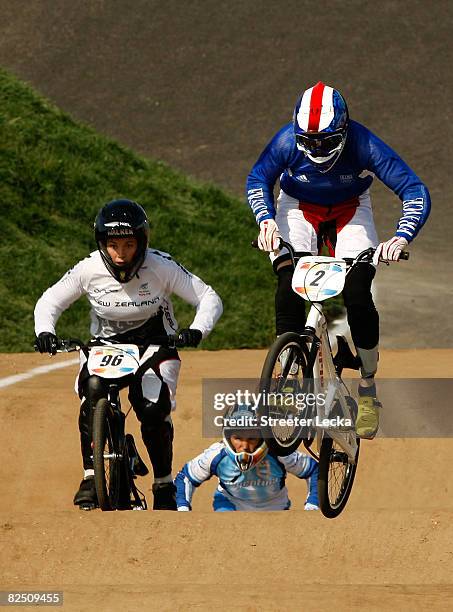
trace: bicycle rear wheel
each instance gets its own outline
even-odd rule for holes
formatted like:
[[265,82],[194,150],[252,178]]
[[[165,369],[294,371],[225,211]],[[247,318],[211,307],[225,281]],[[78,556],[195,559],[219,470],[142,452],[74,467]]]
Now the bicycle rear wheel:
[[324,516],[328,518],[335,518],[343,511],[349,498],[353,485],[358,463],[360,446],[360,440],[357,439],[358,446],[354,464],[349,463],[348,456],[337,442],[330,437],[325,436],[322,441],[320,452],[318,484],[318,493],[320,508]]
[[260,382],[260,389],[262,401],[258,409],[263,435],[270,450],[280,456],[287,456],[296,450],[307,433],[307,427],[301,423],[303,419],[312,414],[311,410],[301,405],[304,394],[311,392],[310,381],[306,381],[304,377],[307,366],[308,350],[305,340],[298,333],[288,332],[276,339],[269,351],[263,367]]
[[115,510],[118,506],[122,477],[122,463],[121,450],[119,446],[119,432],[112,408],[107,399],[100,399],[95,406],[93,420],[93,457],[95,485],[99,506],[103,511]]

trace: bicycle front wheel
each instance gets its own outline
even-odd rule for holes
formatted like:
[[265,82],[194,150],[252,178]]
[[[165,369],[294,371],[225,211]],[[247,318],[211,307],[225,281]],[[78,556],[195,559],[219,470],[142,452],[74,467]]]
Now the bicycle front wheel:
[[356,439],[358,444],[354,464],[350,463],[347,454],[336,441],[331,438],[326,436],[322,440],[320,452],[318,484],[318,493],[320,508],[324,516],[328,518],[335,518],[342,512],[345,507],[351,492],[358,464],[360,445],[360,440]]
[[297,449],[307,431],[303,418],[309,416],[313,408],[307,408],[304,403],[304,399],[309,391],[309,382],[304,379],[307,366],[308,348],[304,339],[299,334],[288,332],[276,339],[269,351],[263,367],[260,381],[261,403],[257,413],[260,419],[263,435],[270,450],[279,456],[287,456]]
[[100,399],[95,406],[93,420],[93,459],[95,484],[99,507],[104,511],[117,510],[121,484],[122,465],[121,450],[119,446],[119,434],[111,405],[107,399]]

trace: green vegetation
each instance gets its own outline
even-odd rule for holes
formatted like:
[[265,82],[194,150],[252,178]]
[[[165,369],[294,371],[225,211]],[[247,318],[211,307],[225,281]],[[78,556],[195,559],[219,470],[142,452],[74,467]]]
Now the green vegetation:
[[[117,197],[127,197],[138,200],[149,213],[152,230],[151,245],[171,254],[216,289],[224,301],[224,314],[213,333],[203,344],[203,348],[263,347],[269,344],[273,336],[273,296],[275,279],[266,256],[250,248],[250,242],[256,235],[256,224],[245,203],[230,197],[214,186],[197,184],[159,161],[145,159],[76,122],[5,71],[0,70],[0,212],[2,223],[0,242],[0,317],[1,323],[0,352],[30,351],[33,340],[33,307],[39,295],[77,261],[95,248],[92,232],[93,219],[104,202]],[[59,335],[88,338],[88,302],[81,299],[62,315],[58,328]],[[175,300],[175,310],[181,326],[191,322],[192,308],[179,300]]]

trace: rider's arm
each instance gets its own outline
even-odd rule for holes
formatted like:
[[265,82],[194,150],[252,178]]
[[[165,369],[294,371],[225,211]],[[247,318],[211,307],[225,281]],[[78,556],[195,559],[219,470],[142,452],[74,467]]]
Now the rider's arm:
[[267,219],[274,219],[275,215],[274,196],[273,191],[275,183],[281,174],[288,166],[289,160],[293,151],[292,124],[288,124],[281,129],[272,139],[263,151],[248,175],[246,187],[248,203],[255,217],[258,224]]
[[222,301],[216,292],[208,285],[195,275],[191,273],[173,259],[170,258],[161,263],[163,272],[166,277],[168,290],[169,294],[174,293],[196,308],[196,314],[190,328],[201,330],[203,337],[206,337],[214,327],[217,321],[220,317],[223,311]]
[[176,477],[174,483],[176,487],[176,501],[178,510],[191,510],[192,498],[194,489],[210,478],[214,475],[219,461],[224,455],[222,443],[215,443],[192,460],[186,463]]
[[291,473],[301,479],[306,479],[312,476],[312,475],[317,469],[318,464],[313,458],[296,450],[288,456],[282,457],[278,457],[278,461],[283,464],[287,472]]
[[396,236],[404,238],[411,242],[416,236],[428,218],[431,205],[430,195],[426,186],[421,180],[396,152],[371,132],[360,125],[358,132],[359,136],[358,141],[360,153],[364,159],[364,166],[373,173],[400,198],[402,205],[402,214],[397,225]]
[[50,332],[55,334],[55,330],[56,324],[62,312],[68,308],[74,302],[85,293],[82,282],[81,269],[83,266],[83,262],[79,262],[76,266],[67,272],[59,281],[44,292],[37,302],[34,310],[35,326],[35,332],[37,337],[41,332]]

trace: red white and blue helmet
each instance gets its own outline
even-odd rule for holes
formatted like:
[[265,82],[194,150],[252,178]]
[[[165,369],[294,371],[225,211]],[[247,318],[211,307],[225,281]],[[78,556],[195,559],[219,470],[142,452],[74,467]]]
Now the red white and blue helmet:
[[[262,434],[255,411],[249,405],[234,405],[224,416],[223,440],[227,454],[232,459],[242,472],[246,472],[259,464],[268,453],[268,448],[266,443],[262,437]],[[232,445],[231,438],[233,434],[243,438],[255,438],[260,440],[254,452],[250,453],[245,451],[237,452]]]
[[325,172],[331,169],[338,159],[344,147],[346,141],[349,118],[347,105],[342,95],[336,89],[319,82],[302,93],[297,102],[294,112],[293,122],[297,148],[304,153],[311,162],[318,165],[320,170]]

